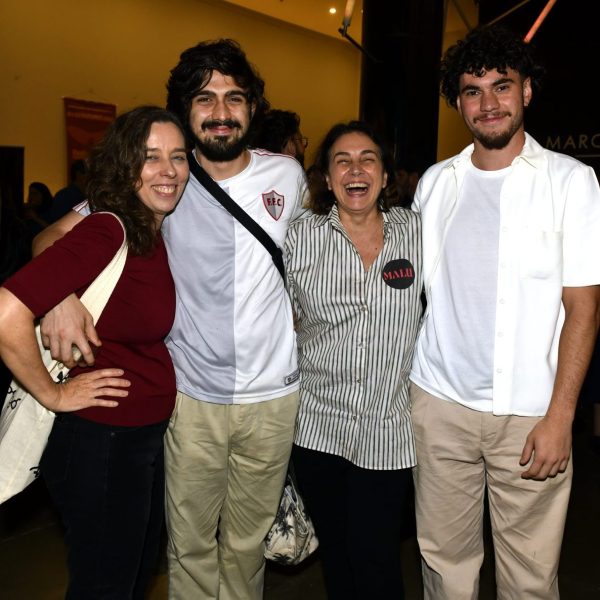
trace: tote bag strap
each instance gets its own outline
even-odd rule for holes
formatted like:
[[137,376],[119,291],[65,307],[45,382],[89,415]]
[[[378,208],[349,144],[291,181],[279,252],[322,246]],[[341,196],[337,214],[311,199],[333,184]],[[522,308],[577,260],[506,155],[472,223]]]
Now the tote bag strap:
[[[117,219],[123,230],[124,236],[121,245],[109,263],[89,286],[80,299],[91,315],[95,325],[98,321],[123,271],[127,256],[128,247],[125,228],[120,218],[113,213],[107,212],[106,214],[110,214]],[[36,327],[36,336],[44,362],[52,378],[56,380],[59,373],[66,377],[68,370],[62,362],[52,359],[50,351],[42,345],[39,323]],[[73,356],[76,361],[81,358],[81,353],[78,348],[73,347]]]
[[108,264],[90,285],[81,297],[81,301],[90,313],[93,319],[95,325],[114,290],[114,289],[123,271],[127,256],[127,241],[125,228],[120,218],[113,213],[96,213],[99,214],[111,214],[119,223],[123,230],[124,235],[122,244],[114,256]]

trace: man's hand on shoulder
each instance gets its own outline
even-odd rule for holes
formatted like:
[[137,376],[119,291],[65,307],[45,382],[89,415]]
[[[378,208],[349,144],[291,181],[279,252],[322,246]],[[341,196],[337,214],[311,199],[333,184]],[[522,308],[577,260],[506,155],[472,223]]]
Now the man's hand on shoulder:
[[536,424],[527,437],[520,461],[520,466],[525,466],[529,463],[529,468],[520,474],[522,478],[542,481],[565,471],[570,458],[572,441],[572,422],[566,418],[562,419],[557,416],[547,415]]
[[[94,364],[94,355],[91,345],[100,346],[101,342],[94,327],[93,320],[89,312],[76,295],[72,294],[47,313],[41,323],[41,332],[43,345],[50,349],[53,358],[62,362],[67,366],[71,368],[78,364],[82,366]],[[77,361],[74,359],[73,350],[74,345],[81,353],[81,359]]]
[[[94,354],[90,343],[98,347],[102,344],[96,333],[91,315],[76,296],[72,294],[46,314],[41,323],[41,335],[44,346],[50,349],[52,357],[71,368],[78,364],[82,366],[94,364]],[[76,211],[72,210],[55,223],[46,228],[33,241],[33,251],[34,257],[38,255],[71,230],[71,229],[85,217]],[[81,352],[81,358],[76,361],[73,354],[74,346]]]

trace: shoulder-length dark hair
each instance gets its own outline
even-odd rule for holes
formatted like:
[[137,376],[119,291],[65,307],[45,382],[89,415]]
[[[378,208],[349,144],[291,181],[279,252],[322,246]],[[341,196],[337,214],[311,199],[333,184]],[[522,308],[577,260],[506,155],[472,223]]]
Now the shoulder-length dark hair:
[[167,108],[177,115],[185,127],[189,143],[193,143],[195,138],[189,124],[189,117],[192,99],[208,84],[214,70],[230,77],[245,91],[248,103],[254,105],[254,111],[251,121],[251,129],[261,121],[264,114],[269,109],[269,104],[264,95],[264,82],[237,42],[231,39],[220,39],[213,41],[204,41],[184,51],[180,56],[179,62],[172,70],[167,85]]
[[155,246],[157,233],[154,213],[137,197],[141,174],[146,158],[146,145],[152,125],[156,123],[173,123],[183,133],[182,125],[175,115],[168,111],[154,106],[142,106],[122,114],[111,124],[104,138],[92,151],[88,162],[89,174],[87,185],[87,196],[91,212],[104,211],[112,212],[120,217],[125,226],[130,251],[135,255],[148,255]]
[[30,190],[32,188],[39,192],[41,196],[41,203],[37,206],[33,207],[33,210],[39,215],[46,217],[52,206],[53,200],[53,196],[49,189],[44,183],[38,182],[32,182],[29,186]]
[[340,123],[333,126],[326,135],[317,150],[315,161],[308,173],[308,182],[310,194],[309,207],[315,214],[328,214],[336,200],[332,191],[328,188],[326,180],[329,170],[331,149],[338,139],[344,135],[357,132],[365,135],[371,139],[378,148],[384,171],[387,175],[387,185],[381,192],[378,202],[378,209],[386,213],[392,206],[400,205],[400,198],[395,184],[396,178],[394,164],[391,155],[382,141],[371,125],[363,121],[354,120],[347,123]]

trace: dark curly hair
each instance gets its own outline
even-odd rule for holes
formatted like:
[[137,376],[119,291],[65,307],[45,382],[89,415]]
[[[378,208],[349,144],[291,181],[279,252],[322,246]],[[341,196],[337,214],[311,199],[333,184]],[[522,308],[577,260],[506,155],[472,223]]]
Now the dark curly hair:
[[167,110],[153,106],[142,106],[122,114],[111,124],[104,138],[92,151],[88,161],[89,175],[86,188],[89,205],[92,212],[105,211],[111,212],[120,217],[124,224],[127,234],[129,251],[135,255],[148,255],[155,248],[157,232],[154,213],[137,196],[141,174],[146,158],[146,144],[153,123],[174,123],[183,134],[183,128],[178,118]]
[[460,91],[460,77],[465,73],[481,76],[484,71],[496,69],[500,73],[506,73],[508,68],[515,70],[525,79],[530,78],[534,91],[538,91],[544,74],[544,68],[537,61],[533,47],[513,32],[500,25],[490,25],[477,28],[470,32],[465,38],[449,48],[444,55],[441,63],[440,74],[441,83],[440,90],[447,103],[455,108]]
[[245,90],[247,101],[255,106],[251,122],[251,130],[261,121],[264,114],[269,108],[269,104],[264,95],[264,82],[256,70],[249,62],[240,46],[235,40],[221,39],[213,41],[204,41],[184,51],[180,56],[180,61],[171,72],[167,85],[167,109],[176,114],[184,125],[188,143],[193,144],[195,138],[189,124],[189,116],[192,99],[209,83],[212,74],[215,70],[226,76],[232,77],[238,86]]
[[326,135],[316,152],[315,162],[308,171],[308,183],[310,194],[308,206],[315,214],[328,214],[336,201],[334,194],[327,186],[326,176],[329,172],[330,157],[331,149],[338,139],[344,135],[352,133],[361,133],[370,138],[378,148],[384,171],[387,175],[387,185],[381,192],[378,202],[378,206],[381,211],[386,212],[393,206],[401,205],[399,197],[393,160],[390,153],[374,129],[367,123],[363,121],[351,121],[347,123],[339,123],[333,126]]
[[257,148],[265,149],[271,152],[278,153],[282,152],[286,144],[293,136],[299,132],[300,124],[300,116],[294,112],[276,109],[273,109],[266,113],[260,127],[252,141],[252,145]]

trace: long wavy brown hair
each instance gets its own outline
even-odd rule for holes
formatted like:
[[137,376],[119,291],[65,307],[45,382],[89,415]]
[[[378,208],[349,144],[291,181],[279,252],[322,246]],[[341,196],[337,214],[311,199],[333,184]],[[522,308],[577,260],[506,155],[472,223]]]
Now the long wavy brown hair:
[[91,212],[106,211],[116,214],[123,221],[127,235],[129,251],[134,255],[149,255],[155,247],[157,234],[155,217],[152,211],[142,203],[137,194],[139,187],[141,174],[146,158],[146,145],[152,125],[156,123],[174,123],[184,135],[183,128],[179,120],[173,113],[155,106],[142,106],[122,114],[111,124],[103,140],[93,149],[88,162],[89,174],[86,190]]

